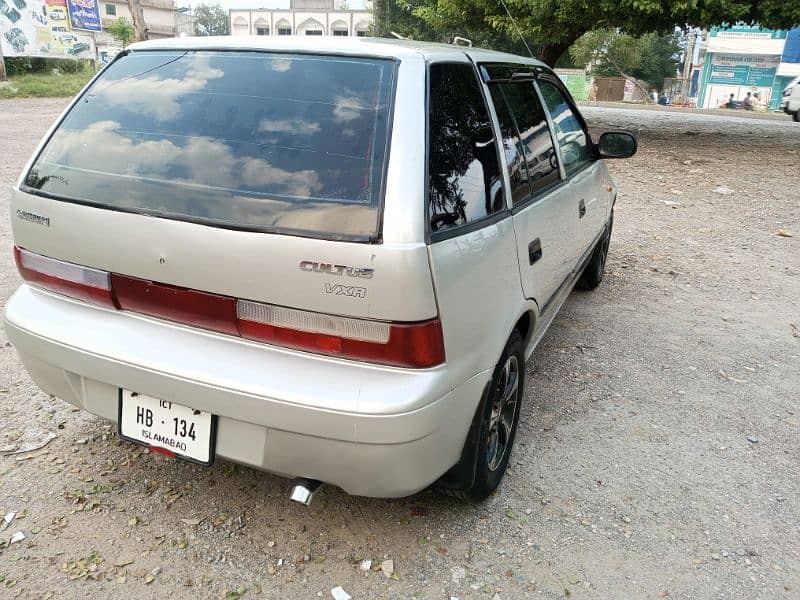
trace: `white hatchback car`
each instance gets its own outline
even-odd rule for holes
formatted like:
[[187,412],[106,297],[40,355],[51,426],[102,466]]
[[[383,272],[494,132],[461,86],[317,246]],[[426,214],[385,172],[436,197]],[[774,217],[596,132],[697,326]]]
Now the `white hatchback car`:
[[120,435],[160,452],[208,465],[217,457],[311,482],[299,497],[308,500],[314,485],[327,481],[355,495],[400,498],[436,483],[460,496],[481,500],[497,487],[507,467],[520,412],[526,361],[575,284],[594,289],[603,277],[616,192],[602,159],[632,156],[637,140],[623,131],[604,134],[595,145],[569,93],[549,68],[534,60],[472,48],[385,40],[293,37],[167,39],[130,45],[87,86],[46,135],[14,189],[11,206],[16,261],[24,283],[6,303],[6,330],[31,376],[43,390],[119,425]]
[[780,109],[784,111],[787,114],[792,116],[795,122],[800,122],[800,77],[797,77],[789,83],[783,91],[780,105]]

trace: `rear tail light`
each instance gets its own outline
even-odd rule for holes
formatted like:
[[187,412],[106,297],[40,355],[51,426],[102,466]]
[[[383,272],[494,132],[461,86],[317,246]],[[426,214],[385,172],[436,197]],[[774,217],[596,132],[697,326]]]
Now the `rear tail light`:
[[408,368],[427,368],[442,364],[445,356],[441,322],[437,319],[414,323],[395,323],[359,319],[306,311],[260,303],[133,278],[73,264],[39,255],[14,246],[16,264],[23,279],[51,291],[92,303],[148,315],[269,344],[331,356]]
[[111,290],[110,275],[106,272],[50,258],[30,252],[15,246],[14,251],[15,260],[20,274],[24,280],[38,285],[46,289],[84,301],[105,306],[115,307]]
[[383,364],[415,368],[431,367],[444,362],[444,349],[441,326],[438,319],[419,323],[402,324],[363,320],[304,311],[239,300],[237,304],[237,312],[240,334],[246,338],[306,351]]
[[235,298],[181,288],[111,273],[112,290],[118,306],[122,309],[166,319],[232,335],[239,335],[236,323],[236,302]]

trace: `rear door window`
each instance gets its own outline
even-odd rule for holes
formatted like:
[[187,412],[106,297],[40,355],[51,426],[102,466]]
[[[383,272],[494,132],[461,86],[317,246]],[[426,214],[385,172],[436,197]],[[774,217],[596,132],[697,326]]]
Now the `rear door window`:
[[434,63],[429,68],[429,172],[428,195],[430,230],[434,233],[480,221],[506,208],[494,134],[487,108],[473,66],[465,63]]
[[502,148],[505,155],[510,180],[512,201],[515,205],[527,199],[531,194],[529,175],[525,159],[525,153],[516,124],[508,106],[504,95],[499,85],[492,85],[490,89],[493,102],[497,116],[502,139]]
[[135,51],[112,64],[73,107],[36,160],[24,183],[28,190],[48,196],[108,208],[248,230],[295,232],[320,237],[371,239],[377,235],[396,65],[390,60],[350,57],[252,52],[196,51]]

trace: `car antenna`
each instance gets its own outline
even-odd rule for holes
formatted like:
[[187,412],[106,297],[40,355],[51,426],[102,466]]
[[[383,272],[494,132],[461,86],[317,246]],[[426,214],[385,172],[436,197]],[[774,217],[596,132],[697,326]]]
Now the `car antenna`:
[[531,58],[535,58],[532,52],[530,47],[524,37],[514,18],[510,12],[504,0],[500,0],[500,1],[518,34],[521,40],[525,46]]

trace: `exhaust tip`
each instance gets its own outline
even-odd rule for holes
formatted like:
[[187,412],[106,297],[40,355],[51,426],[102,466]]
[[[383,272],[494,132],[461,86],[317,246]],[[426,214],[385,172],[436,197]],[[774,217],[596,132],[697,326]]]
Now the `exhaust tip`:
[[323,484],[319,480],[301,479],[297,479],[290,494],[290,500],[308,506],[311,504],[315,494]]

